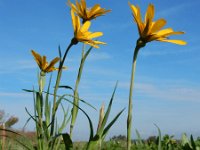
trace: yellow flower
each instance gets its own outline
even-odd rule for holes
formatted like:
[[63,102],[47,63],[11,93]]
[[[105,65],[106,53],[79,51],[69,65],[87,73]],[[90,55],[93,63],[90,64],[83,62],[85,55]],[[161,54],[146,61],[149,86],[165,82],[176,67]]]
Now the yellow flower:
[[73,24],[74,32],[74,38],[72,40],[73,44],[77,44],[78,42],[82,42],[86,44],[88,44],[96,48],[99,48],[98,44],[106,44],[106,43],[94,40],[91,39],[96,38],[101,36],[104,34],[101,32],[95,32],[93,33],[88,31],[89,27],[90,27],[91,23],[90,21],[87,21],[82,25],[81,26],[80,19],[78,16],[75,16],[73,10],[71,10],[72,24]]
[[42,72],[45,73],[51,72],[55,70],[57,70],[59,69],[54,67],[54,65],[61,59],[58,57],[54,58],[50,63],[49,65],[48,62],[46,60],[46,56],[41,56],[33,50],[31,50],[32,55],[33,55],[35,60],[39,67]]
[[162,29],[165,25],[166,24],[166,20],[162,18],[157,20],[158,21],[153,21],[155,11],[154,10],[154,6],[153,4],[149,4],[147,9],[144,21],[142,21],[141,13],[140,12],[140,8],[129,3],[129,5],[132,11],[134,19],[137,25],[140,37],[140,40],[144,42],[145,45],[148,42],[154,41],[154,40],[158,41],[174,43],[174,44],[185,45],[186,43],[185,41],[181,40],[172,40],[168,38],[169,36],[174,35],[184,34],[185,33],[180,31],[176,32],[171,28]]
[[75,5],[68,0],[68,4],[71,8],[79,17],[83,19],[83,24],[86,20],[87,21],[91,20],[99,16],[101,16],[107,13],[108,12],[112,11],[111,10],[107,10],[103,8],[101,8],[99,4],[94,5],[92,8],[87,8],[85,0],[80,0],[80,3],[76,0],[76,5]]

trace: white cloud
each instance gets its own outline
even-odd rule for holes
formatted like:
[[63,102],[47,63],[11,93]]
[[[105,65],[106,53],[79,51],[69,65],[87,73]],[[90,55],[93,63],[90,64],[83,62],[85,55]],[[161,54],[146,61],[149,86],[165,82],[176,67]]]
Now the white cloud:
[[187,101],[200,102],[200,88],[198,87],[191,87],[184,85],[186,86],[174,85],[167,85],[163,86],[150,84],[136,84],[136,92],[137,92],[142,95],[145,96],[156,98],[160,100],[164,100],[181,101]]
[[8,61],[2,61],[2,63],[0,65],[0,74],[10,73],[19,72],[23,70],[36,68],[37,67],[36,63],[32,60],[22,60],[24,61],[18,60],[13,60],[15,61],[11,60],[13,61],[6,60]]
[[88,61],[97,61],[111,59],[112,58],[108,53],[102,52],[94,52],[96,53],[91,53],[88,59]]
[[[134,94],[136,94],[136,96],[140,96],[141,95],[144,97],[148,97],[160,100],[181,101],[187,101],[196,102],[200,102],[200,87],[196,86],[192,86],[186,82],[180,81],[169,81],[169,82],[162,80],[159,82],[153,83],[149,83],[148,79],[146,83],[135,83],[134,90]],[[118,92],[121,92],[121,90],[125,90],[128,91],[130,86],[130,85],[129,81],[120,81],[118,85]],[[115,82],[106,82],[100,81],[102,82],[98,82],[98,85],[107,85],[107,87],[113,87],[114,83]],[[119,95],[120,97],[126,95]]]
[[[87,61],[98,61],[110,59],[112,58],[109,54],[105,52],[101,52],[93,51],[92,53],[91,51],[86,60]],[[76,56],[73,56],[69,58],[68,59],[67,61],[71,63],[79,61],[77,62],[79,62],[81,58]]]
[[8,99],[9,98],[18,98],[16,99],[21,98],[29,98],[33,96],[29,93],[17,92],[0,92],[0,98],[4,98]]

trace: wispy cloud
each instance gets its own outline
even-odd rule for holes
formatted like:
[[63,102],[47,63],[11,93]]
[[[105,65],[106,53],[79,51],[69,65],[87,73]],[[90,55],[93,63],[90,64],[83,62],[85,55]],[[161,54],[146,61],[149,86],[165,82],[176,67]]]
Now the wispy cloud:
[[[94,51],[96,52],[90,52],[90,53],[86,61],[98,61],[110,59],[113,57],[111,55],[105,52],[100,52]],[[71,58],[68,58],[68,62],[72,63],[75,62],[80,61],[81,58],[76,56],[72,56]]]
[[30,94],[21,92],[0,92],[0,97],[1,99],[6,98],[6,99],[13,98],[17,99],[20,98],[29,98],[32,96]]
[[10,73],[19,72],[23,70],[36,68],[37,66],[33,60],[16,60],[12,61],[6,60],[8,61],[2,61],[2,63],[0,65],[0,74]]
[[176,54],[191,53],[189,54],[199,51],[199,46],[195,47],[190,47],[186,46],[188,47],[182,47],[178,49],[173,49],[157,47],[155,49],[151,50],[151,49],[149,50],[145,50],[141,51],[141,55],[147,57],[157,56],[164,55],[172,55]]
[[[196,86],[188,85],[180,81],[181,82],[176,81],[172,81],[169,83],[168,84],[164,81],[160,81],[159,83],[148,83],[150,82],[142,83],[135,83],[135,96],[139,96],[142,95],[142,97],[146,97],[153,98],[157,100],[178,101],[183,101],[200,102],[200,87]],[[129,90],[130,84],[128,81],[122,81],[124,82],[119,82],[119,87],[118,85],[119,90]],[[114,82],[106,83],[101,82],[101,84],[110,86],[113,85]]]
[[111,59],[112,58],[111,55],[107,54],[109,53],[101,52],[94,52],[96,53],[91,53],[88,59],[88,61],[97,61]]
[[177,85],[173,85],[171,86],[169,85],[162,87],[158,85],[148,84],[144,84],[144,83],[142,84],[136,84],[136,92],[140,95],[146,96],[154,98],[161,100],[165,100],[180,101],[185,101],[200,102],[200,87],[181,86]]

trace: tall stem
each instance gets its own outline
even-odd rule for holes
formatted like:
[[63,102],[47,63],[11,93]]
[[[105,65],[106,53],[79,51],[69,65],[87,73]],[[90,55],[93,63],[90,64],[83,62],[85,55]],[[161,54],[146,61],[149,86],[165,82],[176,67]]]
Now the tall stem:
[[51,127],[51,131],[50,135],[53,136],[54,132],[55,121],[56,111],[56,97],[58,89],[58,87],[60,83],[62,73],[62,69],[67,55],[71,47],[74,45],[72,41],[68,46],[62,59],[60,63],[58,72],[55,86],[54,91],[54,98],[52,111],[52,115],[51,124],[52,122]]
[[[74,93],[74,99],[73,101],[74,105],[72,109],[72,117],[70,127],[70,136],[72,139],[72,134],[75,122],[76,122],[77,114],[78,114],[78,110],[77,106],[79,106],[79,102],[78,89],[81,78],[84,65],[84,63],[86,59],[86,57],[89,55],[85,54],[84,50],[85,52],[85,44],[83,44],[82,53],[81,63],[80,64],[78,73],[75,86]],[[86,54],[88,52],[87,50]]]
[[134,77],[136,66],[136,61],[138,53],[140,48],[144,46],[142,45],[140,45],[140,40],[138,40],[134,51],[132,66],[131,78],[130,83],[129,99],[128,110],[127,126],[127,150],[130,150],[131,148],[131,138],[132,122],[132,109],[133,105],[132,100],[132,96],[134,84]]

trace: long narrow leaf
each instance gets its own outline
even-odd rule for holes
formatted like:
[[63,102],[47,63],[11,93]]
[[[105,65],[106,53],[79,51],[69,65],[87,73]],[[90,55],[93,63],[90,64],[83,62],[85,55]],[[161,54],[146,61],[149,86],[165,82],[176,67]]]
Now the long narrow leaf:
[[[25,107],[25,110],[32,120],[33,119],[36,122],[38,121],[34,118],[34,116],[33,116],[29,113],[28,109]],[[35,116],[36,117],[36,116]]]
[[72,150],[73,148],[73,144],[71,139],[69,135],[70,134],[64,133],[66,134],[62,134],[63,139],[65,146],[65,150]]
[[49,82],[46,95],[45,102],[45,110],[44,114],[45,116],[45,120],[46,124],[49,124],[50,122],[50,118],[51,108],[49,100],[49,95],[50,87],[52,79],[52,73],[49,80]]
[[159,127],[155,124],[154,124],[158,130],[159,136],[158,134],[159,139],[158,144],[158,150],[162,150],[161,139],[161,131]]
[[97,134],[102,135],[103,131],[104,128],[107,122],[107,120],[109,116],[111,110],[112,104],[114,97],[118,82],[117,82],[115,86],[114,91],[113,90],[112,96],[110,100],[109,105],[106,112],[102,122],[101,128],[99,129]]
[[58,48],[59,56],[61,62],[62,55],[61,48],[59,44]]
[[195,142],[192,135],[191,134],[190,138],[192,149],[195,150],[197,149],[196,146]]
[[102,134],[103,140],[107,134],[109,130],[119,117],[125,109],[125,108],[121,110],[114,118],[106,127],[103,132],[103,136]]
[[69,121],[71,117],[70,115],[67,119],[67,117],[69,113],[69,106],[66,112],[64,108],[64,107],[61,102],[62,111],[63,109],[63,114],[64,114],[62,123],[60,128],[59,129],[59,133],[61,133],[64,128],[65,128]]

